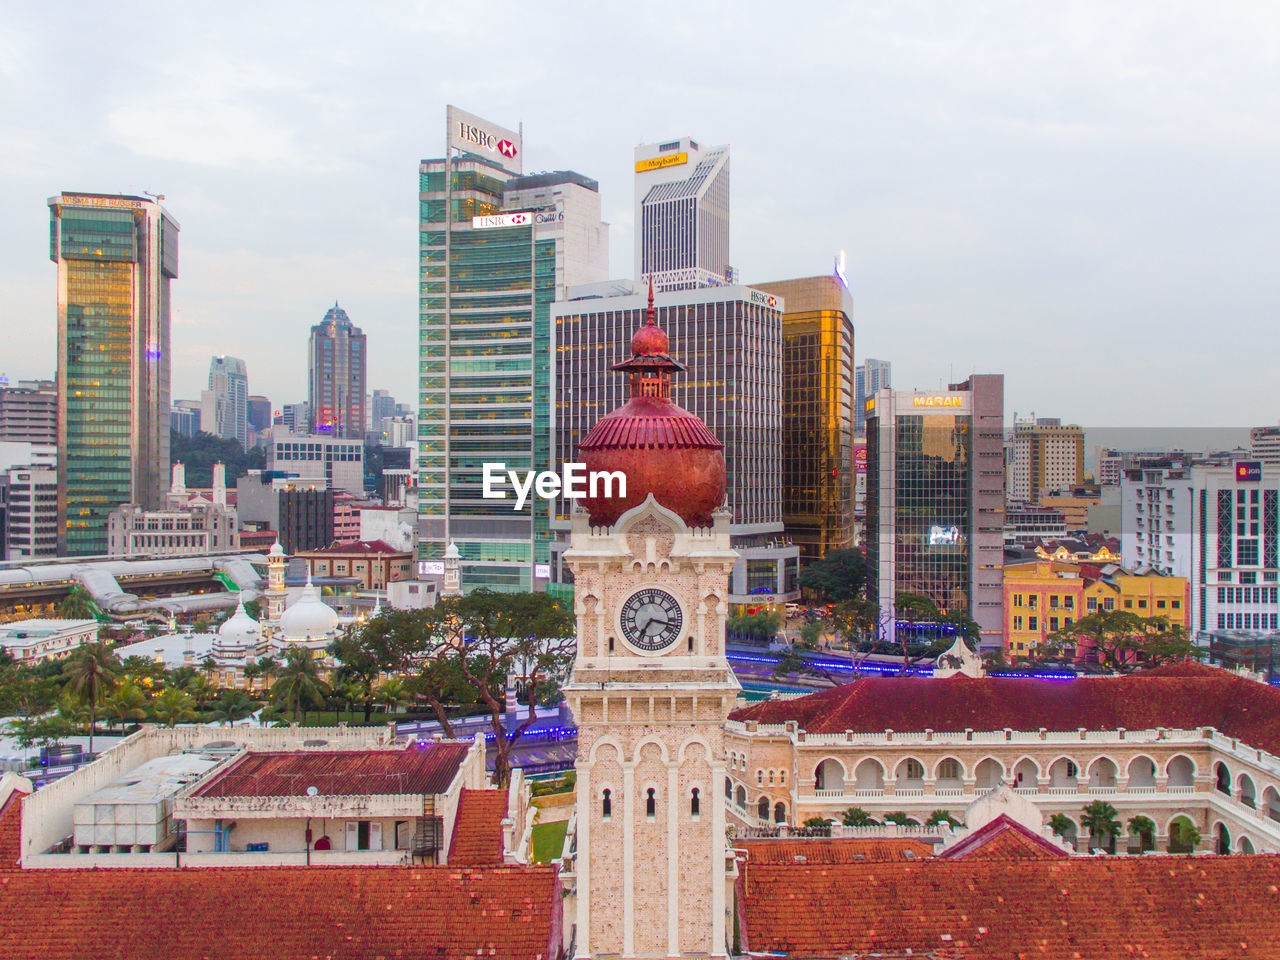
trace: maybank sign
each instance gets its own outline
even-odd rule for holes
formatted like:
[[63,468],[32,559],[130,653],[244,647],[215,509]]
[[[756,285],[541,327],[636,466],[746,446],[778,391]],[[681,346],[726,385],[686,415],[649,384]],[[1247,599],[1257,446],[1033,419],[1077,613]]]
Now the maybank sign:
[[964,404],[964,398],[959,396],[937,395],[913,396],[912,403],[913,407],[936,407],[961,408]]
[[522,134],[497,125],[449,104],[447,108],[447,148],[489,156],[505,169],[515,173],[522,173]]
[[634,170],[638,173],[646,172],[678,165],[682,165],[688,162],[688,152],[660,156],[636,162]]

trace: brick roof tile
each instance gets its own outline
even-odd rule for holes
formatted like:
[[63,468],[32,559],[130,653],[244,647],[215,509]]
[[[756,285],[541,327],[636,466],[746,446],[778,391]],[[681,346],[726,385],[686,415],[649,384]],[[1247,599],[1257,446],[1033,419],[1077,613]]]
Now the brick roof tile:
[[504,852],[502,821],[507,815],[507,796],[505,791],[494,789],[483,790],[464,789],[460,795],[449,855],[449,863],[459,865],[479,865],[503,862]]

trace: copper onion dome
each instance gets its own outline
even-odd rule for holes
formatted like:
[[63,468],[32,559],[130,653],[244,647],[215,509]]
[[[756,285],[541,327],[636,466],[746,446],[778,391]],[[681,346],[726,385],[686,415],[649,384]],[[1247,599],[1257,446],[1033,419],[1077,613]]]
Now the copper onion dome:
[[627,478],[626,497],[579,498],[593,525],[609,526],[652,493],[657,502],[678,514],[691,526],[710,526],[713,512],[724,501],[726,476],[722,445],[702,420],[674,403],[670,397],[671,374],[686,368],[669,356],[669,337],[656,323],[651,281],[646,321],[631,340],[632,357],[610,368],[629,374],[630,400],[601,419],[579,445],[580,457],[588,471],[621,471]]

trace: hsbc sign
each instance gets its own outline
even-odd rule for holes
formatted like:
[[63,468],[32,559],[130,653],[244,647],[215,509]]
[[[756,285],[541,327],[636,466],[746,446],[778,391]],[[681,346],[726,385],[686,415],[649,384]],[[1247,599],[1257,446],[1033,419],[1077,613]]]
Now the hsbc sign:
[[503,227],[528,226],[533,222],[533,215],[528,212],[513,213],[472,217],[472,228],[477,229]]
[[522,172],[522,139],[520,133],[496,125],[450,105],[447,109],[447,144],[449,148],[475,153],[488,154],[499,160],[504,167],[516,173]]
[[763,305],[772,308],[777,308],[778,304],[776,296],[767,294],[754,290],[749,290],[749,297],[750,302]]

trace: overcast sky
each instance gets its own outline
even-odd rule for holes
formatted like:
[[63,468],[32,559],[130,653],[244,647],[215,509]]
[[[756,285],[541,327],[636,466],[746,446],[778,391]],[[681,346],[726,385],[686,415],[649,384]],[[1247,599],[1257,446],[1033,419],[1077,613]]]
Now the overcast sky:
[[416,161],[442,154],[447,102],[509,127],[524,121],[526,171],[571,168],[599,180],[611,233],[612,273],[631,274],[633,145],[680,135],[732,146],[732,260],[747,283],[829,272],[836,250],[846,250],[855,304],[856,354],[892,360],[895,387],[934,386],[974,371],[1006,373],[1006,410],[1096,424],[1234,426],[1276,422],[1280,291],[1280,7],[1264,3],[905,3],[651,2],[640,4],[434,2],[192,4],[4,3],[0,47],[0,371],[12,378],[53,376],[56,267],[47,259],[48,197],[62,190],[160,193],[182,228],[180,277],[173,285],[173,397],[198,397],[213,353],[244,357],[253,391],[276,404],[305,399],[307,331],[336,299],[369,336],[370,384],[410,401],[416,392]]

